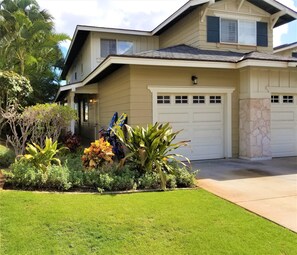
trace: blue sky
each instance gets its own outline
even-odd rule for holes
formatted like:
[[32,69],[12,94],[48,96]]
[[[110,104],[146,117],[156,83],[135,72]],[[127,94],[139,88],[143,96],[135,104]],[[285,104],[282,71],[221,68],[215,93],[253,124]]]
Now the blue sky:
[[[55,19],[56,31],[66,33],[70,36],[72,36],[75,29],[76,25],[87,25],[103,27],[121,28],[143,30],[151,31],[180,7],[189,0],[37,0],[41,8],[49,11]],[[274,46],[295,42],[297,41],[297,20],[286,25],[280,27],[274,30]],[[278,0],[283,4],[296,11],[297,11],[297,0]],[[62,45],[66,50],[69,46],[70,42],[66,42]]]

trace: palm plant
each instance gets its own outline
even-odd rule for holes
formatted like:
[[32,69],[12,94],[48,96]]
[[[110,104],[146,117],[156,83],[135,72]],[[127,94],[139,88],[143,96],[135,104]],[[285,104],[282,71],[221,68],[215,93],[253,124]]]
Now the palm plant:
[[164,124],[156,123],[153,125],[149,125],[145,128],[137,126],[133,128],[128,125],[125,125],[127,132],[126,136],[122,128],[116,128],[114,131],[117,136],[124,145],[128,148],[129,152],[123,160],[122,164],[128,159],[137,165],[141,172],[156,172],[159,176],[161,180],[161,187],[164,191],[166,188],[166,174],[172,172],[173,168],[170,162],[175,161],[184,164],[176,157],[182,157],[189,161],[189,160],[181,155],[174,153],[174,150],[182,146],[186,146],[188,144],[184,141],[173,143],[176,137],[181,131],[174,132],[168,123]]
[[52,85],[56,83],[57,74],[53,70],[63,57],[62,51],[59,47],[59,43],[70,38],[65,34],[55,33],[53,18],[47,11],[41,10],[36,0],[2,0],[0,4],[0,69],[7,70],[12,70],[29,78],[34,89],[34,96],[41,98],[45,98],[44,94],[48,97],[48,93],[43,93],[48,90],[52,91],[52,87],[57,87]]

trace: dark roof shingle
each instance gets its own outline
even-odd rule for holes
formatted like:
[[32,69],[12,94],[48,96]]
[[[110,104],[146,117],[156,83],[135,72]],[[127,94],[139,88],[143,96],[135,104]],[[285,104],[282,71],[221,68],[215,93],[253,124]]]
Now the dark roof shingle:
[[287,57],[280,56],[266,53],[262,53],[254,51],[246,53],[242,53],[230,51],[206,50],[204,50],[186,45],[185,44],[169,47],[157,50],[152,50],[134,54],[136,56],[146,58],[166,59],[185,60],[210,61],[236,63],[247,59],[251,59],[273,61],[292,61],[297,62],[297,58]]

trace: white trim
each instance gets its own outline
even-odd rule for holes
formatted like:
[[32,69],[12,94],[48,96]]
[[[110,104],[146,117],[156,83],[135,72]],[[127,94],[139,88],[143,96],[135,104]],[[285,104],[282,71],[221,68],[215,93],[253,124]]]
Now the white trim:
[[294,11],[290,9],[289,8],[289,7],[283,5],[274,0],[262,0],[265,2],[271,5],[280,10],[284,10],[287,12],[285,13],[295,18],[296,20],[297,18],[297,13]]
[[69,90],[74,91],[76,90],[76,88],[82,87],[85,85],[81,82],[79,83],[72,84],[61,86],[59,90],[60,92],[63,91]]
[[296,94],[297,96],[297,88],[293,88],[281,87],[266,87],[266,88],[268,91],[269,92],[272,94],[272,93],[281,94]]
[[132,35],[150,36],[152,35],[151,32],[147,31],[138,30],[124,29],[118,28],[100,27],[90,26],[78,25],[77,28],[77,30],[93,32],[113,33],[119,34]]
[[296,48],[297,51],[297,42],[293,44],[290,44],[292,45],[282,47],[278,49],[274,50],[274,53],[278,53],[279,52],[288,50]]
[[257,67],[274,67],[283,68],[287,68],[290,62],[288,64],[288,61],[276,61],[270,60],[272,61],[267,60],[253,59],[248,59],[246,60],[245,60],[236,64],[236,68],[240,69],[240,68],[252,66]]
[[[223,11],[218,10],[214,12],[214,16],[219,17],[225,19],[240,20],[255,21],[261,21],[260,15],[248,15],[244,13],[236,13],[236,14],[232,12],[224,11]],[[262,17],[269,17],[269,15],[265,16],[262,15]]]
[[297,67],[297,62],[289,62],[288,65],[288,67]]
[[272,15],[271,15],[270,19],[271,27],[270,26],[271,30],[272,30],[279,19],[279,18],[287,13],[286,10],[282,10],[278,12]]
[[163,28],[188,9],[193,6],[204,4],[209,2],[213,2],[213,0],[191,0],[189,1],[175,12],[169,17],[159,25],[152,31],[152,35],[154,35],[160,31]]
[[155,85],[157,86],[148,86],[148,88],[152,94],[152,107],[153,123],[157,122],[157,111],[154,111],[154,109],[157,109],[157,97],[158,93],[186,93],[193,94],[197,93],[202,94],[224,94],[226,100],[224,100],[224,133],[225,137],[224,144],[224,157],[228,158],[232,157],[232,94],[236,88],[226,87],[216,87],[188,86],[179,87],[175,86],[161,86]]

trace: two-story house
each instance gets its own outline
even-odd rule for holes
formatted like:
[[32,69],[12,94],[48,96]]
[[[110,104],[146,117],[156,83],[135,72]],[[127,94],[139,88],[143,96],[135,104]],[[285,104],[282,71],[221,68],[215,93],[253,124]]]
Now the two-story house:
[[[67,55],[62,77],[67,80],[67,85],[61,87],[57,96],[57,101],[64,101],[78,110],[79,119],[76,125],[77,132],[94,140],[100,127],[108,124],[114,112],[128,113],[128,125],[145,125],[156,122],[170,122],[174,130],[184,129],[178,139],[191,141],[187,147],[183,148],[180,152],[192,160],[237,157],[252,159],[268,159],[272,157],[297,156],[297,58],[273,55],[273,29],[279,26],[297,19],[297,13],[274,0],[190,0],[152,31],[141,31],[83,26],[77,26]],[[72,122],[72,131],[76,127]]]

